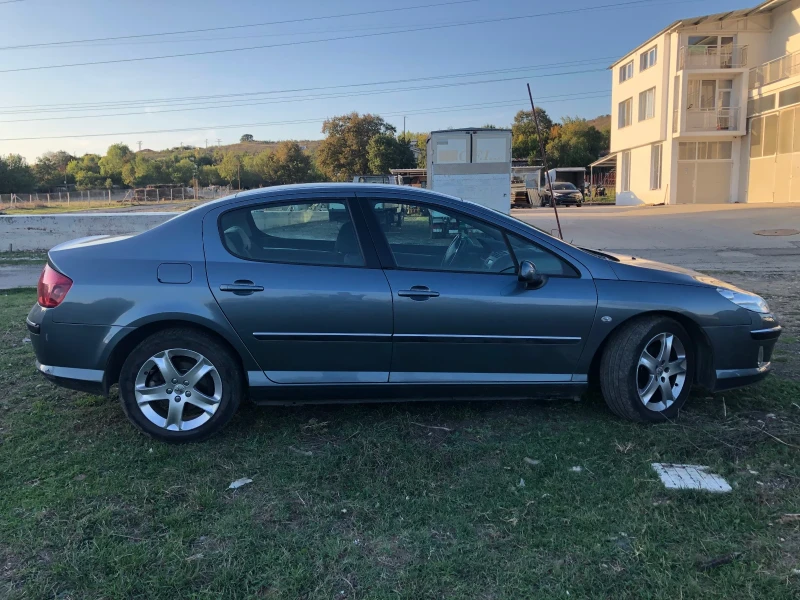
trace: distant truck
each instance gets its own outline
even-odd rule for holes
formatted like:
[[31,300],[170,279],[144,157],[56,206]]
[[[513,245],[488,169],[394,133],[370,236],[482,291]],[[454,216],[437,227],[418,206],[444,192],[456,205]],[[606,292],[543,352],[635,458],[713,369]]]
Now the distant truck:
[[[505,214],[509,214],[511,201],[511,131],[503,129],[468,128],[432,132],[427,141],[427,189],[447,194],[491,208]],[[431,226],[435,231],[440,228]],[[448,230],[444,225],[443,232]]]

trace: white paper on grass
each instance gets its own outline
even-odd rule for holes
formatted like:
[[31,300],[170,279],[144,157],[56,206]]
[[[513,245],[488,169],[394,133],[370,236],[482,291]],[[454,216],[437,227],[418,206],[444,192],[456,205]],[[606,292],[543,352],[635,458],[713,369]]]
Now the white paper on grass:
[[237,489],[247,484],[252,483],[253,480],[249,478],[242,478],[232,482],[229,486],[229,489]]
[[656,472],[667,489],[690,489],[721,493],[729,492],[733,489],[721,476],[707,472],[708,467],[696,465],[687,465],[663,463],[652,463],[652,467]]

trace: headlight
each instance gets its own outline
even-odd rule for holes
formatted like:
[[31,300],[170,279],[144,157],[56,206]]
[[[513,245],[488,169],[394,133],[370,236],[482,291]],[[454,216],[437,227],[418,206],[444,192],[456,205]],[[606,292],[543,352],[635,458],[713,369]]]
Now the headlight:
[[748,310],[759,313],[769,313],[770,311],[768,304],[763,298],[755,294],[748,292],[718,279],[706,276],[695,276],[697,280],[716,287],[716,291],[728,300],[737,305]]
[[770,310],[766,301],[758,295],[753,294],[736,289],[731,289],[718,287],[716,289],[721,295],[735,304],[753,312],[762,313],[769,313]]

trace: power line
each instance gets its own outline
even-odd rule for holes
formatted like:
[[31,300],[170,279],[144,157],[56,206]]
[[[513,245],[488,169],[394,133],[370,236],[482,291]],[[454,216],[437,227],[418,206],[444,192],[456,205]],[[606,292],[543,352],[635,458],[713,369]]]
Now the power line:
[[[521,71],[529,71],[577,65],[583,65],[617,59],[618,55],[583,60],[576,60],[561,62],[460,73],[401,79],[312,87],[212,95],[157,98],[133,100],[64,104],[16,105],[0,106],[0,114],[20,114],[30,112],[38,113],[45,112],[61,112],[83,110],[100,110],[131,107],[140,105],[152,108],[182,102],[186,105],[192,103],[187,101],[201,100],[226,102],[225,98],[230,98],[325,90],[348,89],[372,86],[411,83],[425,81],[507,73]],[[23,109],[12,111],[3,109]]]
[[[197,127],[125,132],[74,134],[53,136],[26,137],[8,138],[0,138],[0,142],[34,140],[46,140],[80,138],[136,135],[185,132],[251,127],[275,126],[312,123],[323,121],[329,117],[318,117],[311,119],[304,119],[283,121],[221,125],[210,125]],[[454,112],[464,110],[474,110],[482,108],[498,108],[512,106],[523,106],[526,99],[468,105],[461,105],[401,111],[397,112],[383,113],[383,116],[403,116],[440,113],[441,112]],[[567,98],[561,96],[537,98],[539,100],[558,99],[559,103],[571,100],[583,100],[609,97],[608,92],[594,96]]]
[[[484,0],[454,0],[446,2],[405,7],[399,7],[334,15],[310,17],[258,23],[226,26],[178,31],[129,35],[98,38],[92,38],[80,40],[65,40],[53,42],[45,42],[8,46],[1,46],[0,50],[6,50],[63,45],[81,43],[96,42],[176,35],[238,29],[287,24],[302,22],[371,15],[394,12],[431,8],[480,2]],[[15,2],[20,2],[25,0],[7,0]]]
[[[475,81],[411,87],[392,88],[352,93],[348,92],[301,97],[290,97],[250,102],[229,103],[224,105],[219,104],[211,106],[169,108],[162,110],[148,112],[148,114],[155,114],[241,107],[307,101],[377,95],[389,93],[405,92],[456,87],[481,84],[525,80],[523,79],[557,76],[565,76],[605,71],[607,69],[590,69],[575,71],[534,75],[524,75],[515,77]],[[10,123],[31,122],[74,119],[86,119],[138,115],[142,115],[141,111],[134,112],[100,114],[27,118],[23,119],[0,120],[0,123]]]
[[[296,41],[236,48],[211,50],[176,54],[118,59],[51,65],[2,69],[0,73],[5,73],[101,65],[126,63],[219,54],[321,43],[326,42],[369,38],[406,33],[437,30],[458,27],[552,16],[626,7],[645,4],[653,4],[655,0],[628,0],[630,1],[575,9],[571,9],[526,15],[520,15],[478,20],[459,23],[418,27],[390,32],[367,33],[358,35],[324,38],[313,40]],[[688,2],[697,2],[697,0],[673,0],[669,2],[656,2],[660,4],[674,4]]]
[[14,3],[22,2],[26,0],[2,0],[1,2],[0,0],[0,5]]

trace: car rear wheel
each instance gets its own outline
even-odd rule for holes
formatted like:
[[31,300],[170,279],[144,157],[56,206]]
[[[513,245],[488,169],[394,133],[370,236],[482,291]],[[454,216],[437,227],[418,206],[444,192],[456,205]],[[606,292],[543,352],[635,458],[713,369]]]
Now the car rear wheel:
[[600,369],[601,389],[607,404],[615,414],[626,419],[642,422],[657,422],[667,420],[676,416],[687,400],[694,376],[695,362],[692,342],[686,330],[674,320],[664,317],[655,316],[637,319],[626,324],[612,335],[602,357]]
[[238,407],[243,390],[241,371],[237,362],[228,350],[209,335],[189,329],[170,329],[155,333],[144,340],[133,350],[123,365],[119,379],[120,396],[124,411],[132,423],[145,433],[159,440],[178,443],[204,440],[220,430],[232,417]]

